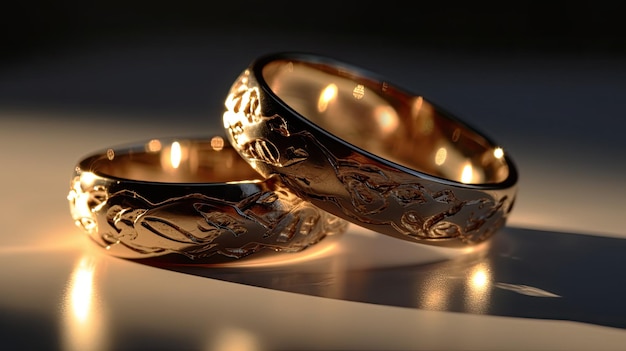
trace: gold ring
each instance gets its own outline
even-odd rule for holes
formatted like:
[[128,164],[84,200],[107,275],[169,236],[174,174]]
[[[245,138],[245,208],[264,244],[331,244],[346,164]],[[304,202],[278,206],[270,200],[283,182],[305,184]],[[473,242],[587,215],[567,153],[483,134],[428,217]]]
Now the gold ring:
[[329,212],[366,228],[404,240],[428,244],[457,247],[483,242],[503,226],[513,206],[517,190],[518,172],[508,153],[488,137],[422,96],[409,92],[362,68],[327,57],[300,53],[277,53],[261,57],[253,61],[234,82],[226,98],[223,122],[228,139],[242,157],[264,176],[276,176],[300,197]]
[[277,177],[261,178],[219,135],[210,138],[187,139],[155,139],[131,145],[124,145],[96,152],[82,159],[75,168],[71,180],[68,198],[72,216],[78,226],[85,230],[96,243],[114,256],[135,259],[167,255],[199,262],[209,259],[239,259],[258,252],[298,252],[330,235],[340,234],[347,228],[347,222],[323,211],[298,197],[285,187]]

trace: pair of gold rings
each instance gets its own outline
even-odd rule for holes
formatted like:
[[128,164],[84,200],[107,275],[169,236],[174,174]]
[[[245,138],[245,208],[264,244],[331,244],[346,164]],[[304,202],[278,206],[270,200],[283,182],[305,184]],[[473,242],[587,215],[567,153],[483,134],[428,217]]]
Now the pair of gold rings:
[[366,70],[329,57],[298,53],[276,53],[257,58],[236,79],[226,96],[223,117],[224,134],[195,138],[155,139],[96,152],[82,159],[74,169],[68,197],[73,219],[95,242],[115,256],[134,259],[173,255],[199,262],[217,258],[238,259],[263,251],[298,252],[331,235],[341,234],[352,223],[401,240],[448,247],[462,247],[486,241],[504,225],[515,201],[518,175],[515,165],[505,150],[489,138],[422,96],[411,93]]

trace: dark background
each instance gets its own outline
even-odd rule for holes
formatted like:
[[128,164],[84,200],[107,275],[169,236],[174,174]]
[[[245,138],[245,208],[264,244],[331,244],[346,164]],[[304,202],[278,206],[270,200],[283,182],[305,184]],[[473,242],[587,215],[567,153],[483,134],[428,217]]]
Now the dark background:
[[[427,95],[454,109],[462,102],[446,81],[452,74],[459,94],[468,89],[461,84],[481,85],[481,78],[496,73],[483,71],[494,65],[513,65],[503,69],[540,75],[543,69],[553,71],[561,69],[560,64],[552,60],[546,68],[531,60],[546,58],[581,63],[584,67],[568,68],[579,71],[590,66],[603,66],[605,58],[612,60],[607,70],[621,69],[626,52],[626,38],[621,10],[617,2],[498,2],[338,1],[237,1],[169,2],[117,1],[83,2],[66,0],[43,2],[16,1],[4,5],[0,15],[0,105],[8,108],[71,109],[119,113],[181,115],[200,121],[208,113],[221,113],[223,95],[235,76],[256,56],[273,51],[309,51],[349,61],[387,76],[390,80]],[[607,72],[593,72],[593,76],[602,78]],[[507,83],[518,77],[503,77]]]
[[292,35],[311,35],[320,39],[333,40],[343,37],[364,45],[372,45],[381,42],[424,49],[500,52],[538,51],[548,53],[586,54],[593,53],[625,54],[626,42],[622,12],[618,2],[547,2],[543,1],[489,2],[386,1],[376,2],[354,1],[326,1],[308,2],[275,0],[271,1],[138,2],[116,1],[97,2],[61,1],[38,2],[16,1],[4,6],[0,28],[3,38],[2,60],[16,60],[48,50],[71,49],[100,42],[127,41],[139,36],[160,34],[205,36],[219,33],[245,33],[256,30],[272,30]]

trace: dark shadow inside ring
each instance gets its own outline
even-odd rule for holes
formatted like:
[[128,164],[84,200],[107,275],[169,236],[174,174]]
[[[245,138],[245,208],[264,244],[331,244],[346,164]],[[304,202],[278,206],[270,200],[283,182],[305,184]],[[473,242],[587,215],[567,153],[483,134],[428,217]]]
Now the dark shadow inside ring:
[[186,264],[162,259],[140,260],[141,263],[168,270],[230,282],[312,296],[408,308],[512,317],[574,321],[618,328],[626,328],[626,305],[622,302],[626,293],[626,286],[620,267],[626,266],[626,239],[507,227],[493,237],[483,249],[449,258],[411,263],[400,258],[413,250],[416,254],[429,252],[406,244],[406,251],[399,253],[396,246],[400,240],[389,241],[385,236],[350,232],[336,238],[330,238],[297,254],[281,254],[288,257],[277,263],[245,264]]

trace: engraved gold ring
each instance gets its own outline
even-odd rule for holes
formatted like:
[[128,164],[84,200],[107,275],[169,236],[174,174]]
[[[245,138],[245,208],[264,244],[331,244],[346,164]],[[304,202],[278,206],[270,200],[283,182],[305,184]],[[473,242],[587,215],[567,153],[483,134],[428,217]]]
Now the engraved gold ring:
[[72,216],[78,226],[84,229],[95,242],[114,256],[133,259],[167,256],[197,261],[237,259],[261,252],[298,252],[328,236],[342,233],[347,228],[347,222],[322,210],[303,200],[285,187],[278,177],[261,178],[220,135],[206,138],[169,138],[148,140],[131,145],[109,148],[87,156],[78,163],[71,178],[68,198]]
[[263,176],[275,176],[299,196],[330,213],[377,232],[408,241],[450,247],[460,247],[485,241],[504,226],[516,198],[518,174],[515,166],[505,149],[479,131],[424,97],[410,92],[364,69],[332,58],[303,53],[274,53],[257,58],[235,80],[226,98],[223,122],[227,137],[238,153]]

